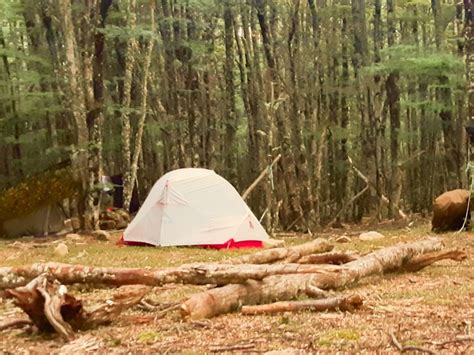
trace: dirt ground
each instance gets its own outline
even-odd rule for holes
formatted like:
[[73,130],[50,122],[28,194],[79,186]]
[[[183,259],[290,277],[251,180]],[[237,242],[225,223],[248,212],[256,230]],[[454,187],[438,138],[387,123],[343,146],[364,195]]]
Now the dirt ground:
[[[40,334],[28,328],[4,330],[0,332],[0,353],[9,354],[77,353],[88,351],[96,353],[197,353],[248,352],[252,353],[278,351],[283,353],[348,352],[353,353],[398,352],[391,339],[392,333],[402,345],[425,348],[437,353],[474,353],[474,232],[464,232],[460,234],[451,233],[439,235],[447,247],[464,248],[472,258],[464,262],[442,261],[419,272],[408,274],[393,274],[368,278],[340,292],[360,294],[364,300],[364,307],[352,313],[333,312],[323,313],[302,312],[260,316],[244,316],[237,313],[220,316],[210,320],[187,322],[180,319],[179,313],[173,311],[160,318],[156,318],[156,312],[137,306],[124,313],[111,324],[79,334],[77,341],[67,344],[57,336]],[[86,235],[73,238],[51,238],[41,239],[27,238],[0,241],[0,266],[11,266],[37,262],[54,261],[102,266],[158,267],[179,265],[185,263],[219,261],[253,251],[218,251],[189,248],[160,248],[118,247],[111,241],[96,241]],[[321,231],[318,236],[333,240],[337,250],[349,250],[364,253],[402,241],[414,240],[431,235],[429,224],[424,221],[409,227],[381,225]],[[147,299],[154,304],[172,304],[181,302],[194,292],[201,291],[202,287],[170,285],[154,289]],[[105,288],[96,289],[86,286],[71,286],[68,291],[84,301],[86,307],[92,307],[112,295],[115,289]],[[0,298],[0,322],[23,315],[10,301]],[[357,238],[362,230],[377,230],[387,237],[379,241],[363,242]],[[283,234],[275,236],[290,245],[301,243],[312,239],[306,235]],[[69,253],[62,257],[55,255],[54,249],[60,241],[68,245]],[[346,235],[351,239],[346,244],[334,242],[339,235]]]

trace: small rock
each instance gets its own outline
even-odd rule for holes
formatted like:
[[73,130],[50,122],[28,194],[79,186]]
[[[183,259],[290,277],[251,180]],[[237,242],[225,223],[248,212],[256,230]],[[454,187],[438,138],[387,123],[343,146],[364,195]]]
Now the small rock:
[[351,241],[351,240],[348,236],[344,235],[339,237],[334,240],[339,243],[347,243]]
[[58,256],[62,257],[66,256],[69,252],[67,245],[63,243],[59,243],[54,250],[54,253]]
[[386,237],[382,234],[375,231],[368,231],[370,232],[365,232],[360,234],[359,237],[360,240],[365,241],[370,241],[379,240],[384,238]]
[[101,230],[97,230],[92,232],[92,235],[96,240],[101,241],[109,241],[111,237],[110,238],[110,233],[106,232],[108,231]]

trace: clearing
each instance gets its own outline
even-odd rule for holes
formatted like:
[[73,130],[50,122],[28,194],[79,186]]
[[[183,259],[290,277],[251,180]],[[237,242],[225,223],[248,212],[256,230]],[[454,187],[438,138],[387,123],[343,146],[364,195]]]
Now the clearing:
[[[447,247],[464,248],[472,259],[463,262],[441,261],[417,273],[376,276],[363,280],[350,290],[364,297],[364,306],[353,313],[332,312],[324,313],[301,312],[276,315],[244,316],[237,313],[217,317],[209,320],[189,322],[182,321],[178,312],[166,312],[163,317],[156,317],[157,312],[138,306],[124,313],[112,324],[87,331],[80,339],[85,349],[110,353],[144,353],[169,352],[194,353],[235,351],[242,352],[265,352],[275,350],[285,350],[289,353],[306,353],[314,351],[385,352],[397,352],[389,334],[393,333],[402,345],[426,348],[436,352],[474,352],[474,260],[474,232],[450,233],[440,235]],[[175,266],[187,263],[219,261],[253,251],[221,251],[187,248],[116,247],[112,242],[97,241],[87,235],[72,239],[28,238],[0,241],[0,267],[52,261],[100,266],[155,267]],[[425,220],[410,229],[386,225],[373,227],[359,226],[344,230],[324,230],[316,235],[333,240],[344,234],[352,238],[350,243],[334,243],[337,250],[367,252],[402,241],[409,241],[432,235],[429,224]],[[5,353],[69,353],[78,351],[73,344],[66,345],[58,336],[29,333],[24,329],[2,330],[0,337],[0,349]],[[189,295],[205,288],[196,286],[167,285],[156,289],[146,297],[150,302],[164,306],[185,300]],[[68,287],[69,291],[91,307],[114,292],[111,288],[93,288],[82,285]],[[0,298],[0,321],[23,314],[8,300]],[[357,237],[361,230],[377,230],[385,235],[386,239],[361,242]],[[287,246],[310,241],[309,235],[276,235],[286,241]],[[68,256],[61,257],[54,255],[54,249],[59,242],[67,243],[69,250]]]

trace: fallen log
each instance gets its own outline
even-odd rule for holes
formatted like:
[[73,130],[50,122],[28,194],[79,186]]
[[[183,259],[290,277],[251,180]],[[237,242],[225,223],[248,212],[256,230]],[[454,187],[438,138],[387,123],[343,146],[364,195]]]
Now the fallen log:
[[235,264],[267,264],[277,262],[284,262],[289,263],[296,262],[301,258],[307,255],[321,253],[331,251],[334,247],[327,241],[319,238],[310,242],[295,246],[286,248],[278,248],[270,249],[236,258],[230,260],[230,263]]
[[[420,254],[436,251],[442,249],[442,242],[435,237],[410,243],[407,243],[381,249],[364,256],[356,260],[340,266],[333,266],[311,274],[306,274],[275,276],[269,276],[260,281],[250,280],[242,284],[220,287],[193,295],[181,305],[181,313],[183,317],[191,319],[209,318],[236,310],[243,305],[263,304],[278,301],[290,300],[302,295],[312,296],[315,292],[320,295],[320,290],[336,289],[356,282],[360,279],[375,274],[381,274],[389,271],[402,270],[404,265],[414,257]],[[425,262],[422,266],[428,266]]]
[[64,285],[78,283],[108,285],[118,286],[139,284],[153,286],[161,286],[165,284],[176,283],[200,285],[206,285],[210,284],[221,285],[244,282],[249,279],[260,280],[270,275],[277,275],[321,272],[336,266],[330,265],[272,264],[257,265],[253,264],[241,264],[237,265],[227,264],[195,264],[169,268],[112,268],[56,263],[46,263],[15,267],[8,267],[0,268],[0,289],[19,287],[34,278],[46,273]]
[[112,299],[107,301],[102,305],[91,311],[85,310],[81,301],[67,293],[67,288],[55,280],[43,274],[33,280],[25,286],[5,291],[6,296],[13,299],[16,305],[22,309],[29,317],[32,323],[42,332],[56,332],[67,341],[72,341],[75,337],[75,331],[86,329],[102,324],[108,323],[115,319],[123,311],[140,302],[145,295],[151,288],[147,286],[143,286],[123,288],[119,289]]
[[314,254],[308,255],[303,257],[298,260],[298,263],[303,264],[326,264],[339,265],[348,263],[357,259],[357,257],[353,255],[348,254],[339,252],[328,252],[330,253]]
[[252,306],[242,306],[241,313],[245,315],[270,314],[307,310],[319,312],[340,310],[343,311],[352,311],[362,306],[363,302],[362,298],[358,295],[352,295],[348,296],[341,296],[322,299],[284,302],[277,302],[269,304]]

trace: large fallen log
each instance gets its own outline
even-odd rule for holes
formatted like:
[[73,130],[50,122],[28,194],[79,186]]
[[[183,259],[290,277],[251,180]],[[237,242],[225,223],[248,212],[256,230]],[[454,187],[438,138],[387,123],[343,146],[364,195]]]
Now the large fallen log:
[[[320,294],[321,290],[336,289],[356,282],[361,278],[376,274],[403,269],[415,256],[442,249],[442,242],[434,237],[423,240],[394,246],[381,249],[346,264],[322,269],[318,272],[307,274],[272,276],[267,277],[260,281],[250,280],[242,284],[235,284],[217,288],[193,295],[181,305],[181,313],[183,317],[192,319],[209,318],[236,310],[243,305],[263,304],[278,301],[290,300],[302,295],[309,295]],[[427,260],[425,257],[422,261],[422,266],[428,266]],[[414,268],[413,262],[409,268]]]
[[308,255],[332,251],[333,247],[328,241],[319,238],[310,242],[295,246],[286,248],[278,248],[270,249],[236,258],[230,260],[230,263],[235,264],[266,264],[278,262],[282,262],[289,263],[296,262],[301,258]]
[[153,286],[161,286],[165,284],[176,283],[200,285],[224,285],[234,283],[242,283],[249,279],[260,280],[271,275],[277,275],[309,273],[316,273],[332,269],[336,266],[331,265],[289,264],[265,264],[261,265],[249,264],[234,265],[230,264],[195,264],[169,268],[112,268],[56,263],[46,263],[44,264],[35,264],[18,267],[8,267],[0,268],[0,289],[8,289],[25,285],[30,280],[42,274],[47,274],[66,285],[79,283],[90,284],[110,285],[117,286],[139,284]]

